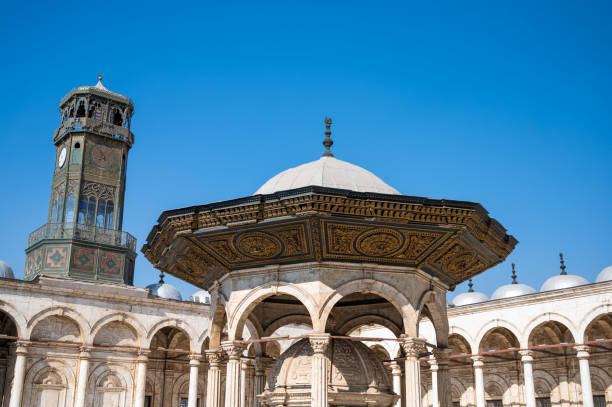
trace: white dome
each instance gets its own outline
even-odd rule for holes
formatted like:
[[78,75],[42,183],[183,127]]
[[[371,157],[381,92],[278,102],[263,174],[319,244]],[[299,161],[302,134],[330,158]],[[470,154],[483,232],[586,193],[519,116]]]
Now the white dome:
[[360,167],[330,156],[324,156],[317,160],[284,171],[271,178],[256,191],[255,195],[272,193],[310,186],[318,186],[350,190],[358,192],[369,192],[385,194],[399,195],[400,193],[372,173]]
[[589,281],[582,277],[577,275],[571,275],[567,274],[565,275],[557,275],[552,277],[545,281],[540,290],[541,292],[561,289],[584,285],[589,283]]
[[608,266],[601,271],[597,277],[596,280],[597,283],[608,281],[612,281],[612,266]]
[[195,293],[191,296],[189,297],[189,301],[207,304],[210,304],[211,300],[210,294],[206,291],[204,290],[200,290]]
[[171,299],[175,300],[182,301],[182,297],[178,289],[172,285],[164,283],[157,283],[146,286],[146,288],[152,291],[154,295],[167,299]]
[[508,298],[536,293],[536,290],[529,285],[516,283],[517,284],[509,284],[502,286],[495,290],[491,297],[492,300]]
[[453,306],[460,306],[473,304],[481,302],[488,301],[489,299],[484,293],[476,292],[468,292],[457,295],[452,301]]
[[4,278],[15,279],[14,274],[12,268],[5,262],[1,260],[0,261],[0,278]]

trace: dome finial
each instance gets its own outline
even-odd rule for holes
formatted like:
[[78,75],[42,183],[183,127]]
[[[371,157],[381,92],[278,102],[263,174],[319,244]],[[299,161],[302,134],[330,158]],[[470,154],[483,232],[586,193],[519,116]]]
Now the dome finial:
[[515,267],[515,263],[512,263],[512,283],[510,284],[518,284],[517,279],[517,277]]
[[99,80],[97,81],[101,83],[104,75],[106,74],[97,72],[98,79]]
[[327,117],[325,117],[324,121],[326,126],[325,137],[323,144],[327,150],[323,153],[323,157],[334,157],[333,153],[331,153],[330,149],[333,144],[333,140],[331,138],[331,132],[330,128],[332,123],[332,119]]
[[164,280],[164,276],[165,276],[163,271],[160,272],[160,277],[159,284],[165,284]]
[[559,253],[560,261],[560,267],[561,271],[560,275],[567,275],[567,272],[565,271],[566,267],[564,261],[563,253]]
[[472,279],[469,279],[468,288],[469,286],[468,292],[474,292],[473,288],[473,284]]

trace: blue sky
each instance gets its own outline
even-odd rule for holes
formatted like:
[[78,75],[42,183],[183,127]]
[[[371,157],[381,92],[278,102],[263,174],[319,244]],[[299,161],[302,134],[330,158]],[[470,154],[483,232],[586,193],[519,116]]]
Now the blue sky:
[[[479,202],[521,242],[506,262],[475,278],[476,288],[490,295],[496,287],[510,281],[510,262],[516,262],[520,281],[539,288],[546,278],[558,273],[558,251],[564,251],[569,272],[581,274],[592,282],[601,269],[612,264],[612,215],[611,62],[612,8],[609,2],[524,1],[508,2],[438,2],[434,5],[403,2],[216,2],[109,2],[95,3],[4,3],[0,23],[1,44],[0,159],[0,256],[22,277],[28,234],[46,221],[54,157],[52,135],[59,122],[58,102],[72,87],[95,84],[97,71],[105,72],[104,86],[133,98],[136,106],[132,127],[137,139],[130,155],[123,229],[138,237],[140,247],[162,210],[250,195],[275,173],[321,156],[325,114],[334,118],[334,155],[370,170],[404,194]],[[136,285],[145,285],[157,281],[157,273],[140,253],[137,260]],[[196,289],[169,277],[187,297]]]

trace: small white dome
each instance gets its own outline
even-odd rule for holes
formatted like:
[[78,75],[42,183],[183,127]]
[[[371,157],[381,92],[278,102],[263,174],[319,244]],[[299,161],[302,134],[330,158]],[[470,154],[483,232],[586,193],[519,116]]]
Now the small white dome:
[[0,278],[5,278],[14,279],[14,273],[11,267],[5,262],[1,260],[0,261]]
[[175,300],[182,301],[182,297],[178,289],[172,285],[164,283],[156,283],[147,286],[146,288],[152,291],[154,295],[162,298]]
[[339,160],[331,156],[324,156],[319,159],[284,171],[271,178],[256,191],[254,195],[272,193],[310,186],[318,186],[350,190],[358,192],[369,192],[385,194],[399,195],[400,193],[372,173],[360,167],[344,161]]
[[604,268],[599,274],[596,279],[596,283],[598,283],[608,281],[612,281],[612,266],[607,266],[609,267]]
[[565,275],[557,275],[552,277],[545,281],[540,290],[541,292],[562,289],[574,287],[589,284],[589,281],[582,277],[577,275],[571,275],[567,274]]
[[492,300],[508,298],[525,295],[536,293],[537,291],[529,285],[516,283],[517,284],[509,284],[502,286],[495,290],[495,291],[491,297]]
[[204,290],[200,290],[195,293],[191,296],[189,297],[189,301],[207,304],[210,304],[211,300],[211,296],[208,292]]
[[486,301],[490,300],[484,293],[476,292],[468,292],[457,295],[452,301],[453,306],[460,306],[473,304]]

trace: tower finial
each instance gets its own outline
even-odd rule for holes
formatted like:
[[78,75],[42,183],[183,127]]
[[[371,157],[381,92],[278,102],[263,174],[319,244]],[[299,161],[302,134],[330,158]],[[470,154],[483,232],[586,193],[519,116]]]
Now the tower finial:
[[515,263],[512,263],[512,283],[510,284],[518,284],[517,279],[517,277],[515,269]]
[[565,271],[566,267],[564,261],[563,253],[559,253],[560,261],[560,267],[561,271],[560,275],[567,275],[567,272]]
[[164,279],[164,272],[162,271],[160,271],[160,277],[159,284],[165,284]]
[[472,279],[469,279],[468,288],[469,286],[468,292],[474,292],[473,288],[473,284]]
[[324,121],[326,126],[325,137],[323,144],[327,150],[323,153],[323,157],[334,157],[333,153],[331,153],[330,149],[333,144],[333,140],[331,138],[331,130],[330,128],[332,123],[332,119],[327,117],[325,117]]
[[106,74],[98,72],[97,71],[98,81],[98,82],[102,82],[103,76]]

